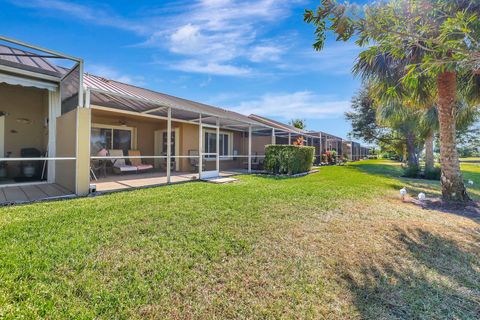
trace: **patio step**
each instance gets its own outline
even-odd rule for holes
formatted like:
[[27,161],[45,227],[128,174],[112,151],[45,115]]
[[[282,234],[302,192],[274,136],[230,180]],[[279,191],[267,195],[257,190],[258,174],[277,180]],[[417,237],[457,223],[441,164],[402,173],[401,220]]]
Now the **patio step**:
[[228,177],[215,177],[217,178],[202,179],[203,181],[211,183],[219,184],[223,184],[230,183],[238,181],[239,180],[234,178]]

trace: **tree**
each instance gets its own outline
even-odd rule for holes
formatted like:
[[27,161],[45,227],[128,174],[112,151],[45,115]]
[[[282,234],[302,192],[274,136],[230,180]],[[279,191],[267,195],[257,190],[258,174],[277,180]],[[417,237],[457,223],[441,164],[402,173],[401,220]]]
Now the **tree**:
[[[363,47],[368,46],[368,56],[375,56],[388,54],[406,65],[402,79],[403,85],[411,89],[406,93],[411,98],[419,101],[427,95],[427,99],[434,99],[438,108],[441,165],[442,171],[442,197],[445,202],[470,202],[461,174],[456,146],[455,108],[458,93],[462,92],[471,104],[478,104],[480,99],[480,23],[478,15],[480,8],[480,0],[394,0],[376,3],[366,6],[361,11],[357,6],[343,5],[333,0],[324,0],[316,11],[306,10],[304,18],[306,22],[316,25],[314,49],[321,50],[325,44],[327,32],[332,32],[337,35],[337,40],[346,41],[354,37],[357,44]],[[391,86],[391,93],[396,96],[395,86]]]
[[306,129],[306,120],[304,119],[296,118],[298,119],[293,119],[288,123],[292,126],[299,129]]
[[[403,149],[402,145],[404,145],[406,141],[404,136],[394,129],[384,124],[379,123],[377,115],[377,108],[374,100],[371,96],[372,94],[369,89],[367,84],[364,84],[360,90],[354,95],[351,101],[351,111],[345,113],[345,117],[351,124],[352,130],[349,134],[350,137],[363,140],[368,143],[375,143],[382,147],[382,150],[398,150],[399,152],[398,156],[401,157]],[[407,158],[405,154],[404,158]]]

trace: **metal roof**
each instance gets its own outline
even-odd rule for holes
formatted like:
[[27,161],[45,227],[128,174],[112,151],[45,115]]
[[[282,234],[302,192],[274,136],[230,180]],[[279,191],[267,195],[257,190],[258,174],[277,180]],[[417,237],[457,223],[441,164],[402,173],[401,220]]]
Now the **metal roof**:
[[288,132],[292,132],[297,134],[306,135],[311,135],[310,133],[306,131],[287,124],[282,123],[275,120],[260,116],[255,114],[252,114],[248,117],[254,120],[281,130]]
[[[177,97],[109,79],[87,73],[84,76],[84,87],[92,91],[91,103],[113,108],[131,111],[144,112],[158,108],[159,106],[176,108],[176,117],[194,118],[198,119],[198,114],[221,118],[225,125],[232,125],[236,122],[252,125],[256,127],[266,127],[263,124],[253,120],[246,116],[235,112],[201,103]],[[44,55],[3,45],[0,45],[0,65],[4,65],[10,67],[56,77],[60,80],[62,76],[69,71],[65,68],[58,66],[48,60],[57,56],[49,55]],[[149,114],[166,116],[166,110],[159,109],[155,112],[149,112]]]
[[65,69],[61,67],[57,66],[41,55],[11,47],[3,45],[0,45],[0,65],[11,67],[47,75],[60,78],[65,73]]
[[[158,109],[158,106],[169,107],[180,109],[177,113],[179,117],[182,113],[186,118],[190,117],[197,118],[199,114],[217,117],[224,119],[236,121],[257,126],[264,127],[263,124],[253,120],[246,116],[239,113],[197,102],[181,98],[128,84],[112,80],[86,73],[84,76],[84,82],[85,88],[92,90],[92,98],[91,103],[103,105],[114,108],[130,109],[130,111],[145,112],[154,115],[165,115],[166,110]],[[107,95],[111,99],[104,99]],[[109,96],[109,93],[113,94]]]
[[322,135],[322,138],[324,135],[327,139],[331,139],[340,140],[344,141],[345,139],[342,138],[325,132],[319,131],[309,131],[310,134],[317,135]]

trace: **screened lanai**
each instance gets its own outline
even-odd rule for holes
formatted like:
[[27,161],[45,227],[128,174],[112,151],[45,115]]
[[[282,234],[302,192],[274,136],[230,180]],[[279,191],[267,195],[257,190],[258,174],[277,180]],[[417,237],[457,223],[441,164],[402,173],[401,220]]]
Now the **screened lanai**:
[[106,191],[145,186],[188,181],[262,170],[265,156],[265,145],[275,143],[274,129],[240,114],[214,107],[87,74],[85,79],[87,102],[91,110],[91,183],[95,184],[97,191]]
[[275,141],[276,144],[283,144],[288,145],[296,143],[302,143],[306,146],[311,146],[315,147],[314,160],[314,164],[320,164],[321,162],[322,139],[321,132],[313,132],[300,129],[287,124],[282,123],[275,120],[264,117],[258,115],[252,114],[248,117],[256,121],[272,127],[274,131]]
[[68,111],[83,105],[82,81],[83,69],[83,60],[78,58],[9,38],[0,36],[0,204],[40,200],[47,198],[61,197],[74,194],[81,194],[85,191],[79,186],[76,173],[78,163],[76,121],[78,114],[66,115]]

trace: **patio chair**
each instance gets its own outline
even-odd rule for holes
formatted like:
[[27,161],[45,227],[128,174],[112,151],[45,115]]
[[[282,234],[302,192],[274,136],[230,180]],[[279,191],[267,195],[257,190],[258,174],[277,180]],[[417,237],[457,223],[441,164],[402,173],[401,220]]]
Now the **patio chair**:
[[192,172],[198,172],[199,162],[199,154],[198,150],[189,150],[188,153],[189,157],[189,161],[190,165],[192,168]]
[[[131,165],[137,168],[138,171],[147,171],[153,169],[153,165],[149,164],[146,164],[142,163],[142,159],[138,158],[131,158],[130,161]],[[141,156],[141,152],[138,150],[129,150],[128,152],[128,156],[137,157]]]
[[251,167],[252,165],[252,170],[260,170],[263,166],[263,160],[258,157],[258,152],[255,152],[255,153],[252,160]]
[[[106,167],[107,161],[103,159],[92,159],[91,162],[90,168],[90,172],[92,176],[96,181],[98,176],[102,175],[105,179],[107,175],[106,171]],[[97,152],[96,156],[103,157],[105,157],[109,155],[107,149],[103,148]]]
[[115,159],[110,160],[112,161],[113,169],[114,172],[119,174],[128,173],[135,173],[138,171],[137,167],[131,165],[127,165],[125,161],[124,156],[123,150],[119,149],[112,149],[114,150],[109,150],[109,155],[112,157],[119,157]]

